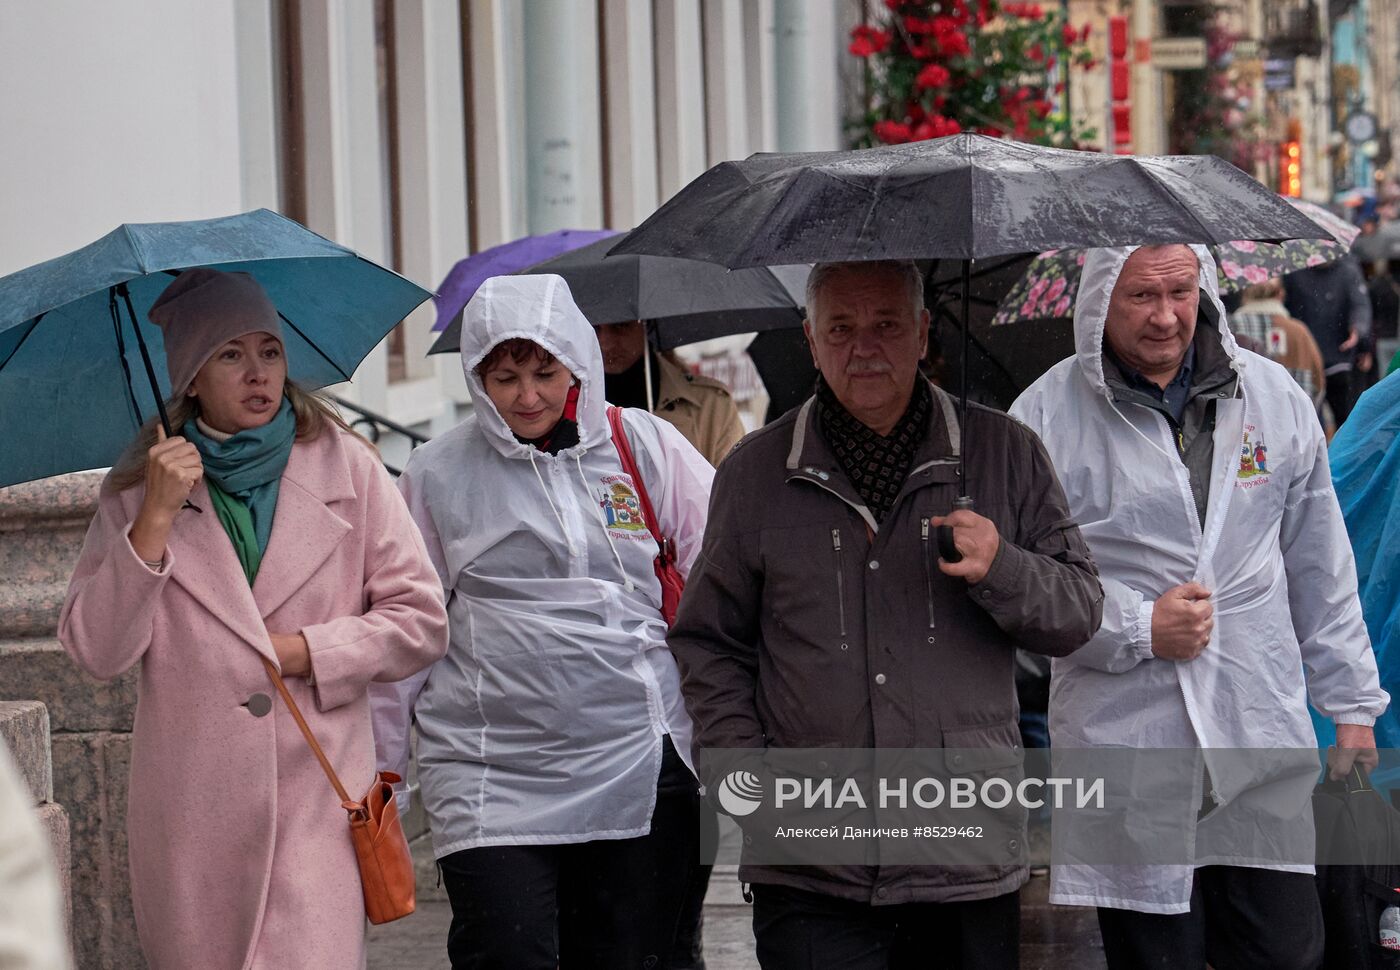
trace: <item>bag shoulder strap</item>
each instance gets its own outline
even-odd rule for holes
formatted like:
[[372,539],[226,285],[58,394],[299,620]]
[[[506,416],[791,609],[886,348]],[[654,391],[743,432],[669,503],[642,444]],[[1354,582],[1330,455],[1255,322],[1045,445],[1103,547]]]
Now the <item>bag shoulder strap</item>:
[[664,540],[643,479],[638,468],[623,424],[622,409],[614,405],[608,405],[608,419],[614,444],[616,448],[624,470],[632,479],[637,489],[638,498],[648,525],[649,530],[658,544],[663,544]]
[[286,687],[284,682],[274,665],[266,657],[260,656],[269,676],[297,724],[300,730],[342,802],[342,806],[348,811],[362,813],[364,807],[352,800],[344,788],[325,754]]

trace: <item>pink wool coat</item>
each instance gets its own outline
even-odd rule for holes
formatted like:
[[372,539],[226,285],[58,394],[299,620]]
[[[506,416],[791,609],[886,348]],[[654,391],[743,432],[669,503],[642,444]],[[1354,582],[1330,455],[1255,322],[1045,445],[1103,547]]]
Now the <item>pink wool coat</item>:
[[360,884],[345,812],[258,658],[277,659],[267,632],[303,634],[310,648],[314,683],[294,677],[285,681],[351,797],[360,798],[376,775],[367,690],[372,681],[399,681],[444,656],[446,621],[439,582],[403,502],[371,448],[337,429],[294,445],[281,484],[270,540],[251,591],[202,482],[190,497],[203,513],[185,509],[177,517],[160,572],[144,566],[125,538],[143,499],[143,485],[116,494],[105,490],[73,576],[60,620],[60,641],[88,673],[106,680],[141,662],[140,692],[134,727],[128,820],[132,889],[139,936],[152,970],[352,969],[363,964],[365,923]]

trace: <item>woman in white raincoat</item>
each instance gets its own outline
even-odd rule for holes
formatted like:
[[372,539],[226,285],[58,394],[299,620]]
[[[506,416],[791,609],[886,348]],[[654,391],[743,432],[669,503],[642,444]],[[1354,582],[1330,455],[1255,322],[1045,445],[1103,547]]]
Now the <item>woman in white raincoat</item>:
[[[689,871],[698,861],[698,785],[688,765],[691,733],[666,635],[654,562],[658,547],[640,514],[636,483],[624,472],[608,426],[599,342],[559,276],[525,275],[489,279],[466,307],[460,352],[475,411],[460,425],[415,451],[399,483],[446,591],[450,630],[449,654],[423,677],[395,685],[377,699],[376,732],[383,764],[405,769],[409,706],[417,723],[419,776],[435,850],[454,912],[448,945],[453,968],[622,970],[665,965]],[[669,425],[640,410],[623,410],[626,432],[663,533],[675,539],[679,569],[686,574],[699,550],[713,472],[706,460]]]
[[[1199,261],[1199,322],[1194,347],[1219,335],[1212,349],[1227,378],[1215,391],[1213,437],[1202,523],[1190,473],[1167,415],[1120,392],[1105,379],[1104,336],[1111,295],[1133,247],[1088,252],[1075,313],[1076,355],[1054,366],[1016,401],[1010,412],[1041,435],[1101,573],[1105,596],[1102,627],[1090,643],[1054,663],[1049,713],[1054,748],[1095,748],[1108,772],[1119,763],[1112,749],[1192,750],[1184,791],[1169,793],[1185,811],[1178,847],[1167,848],[1149,865],[1115,865],[1100,829],[1089,816],[1057,812],[1055,833],[1078,862],[1052,866],[1051,901],[1160,914],[1190,913],[1195,869],[1211,862],[1307,873],[1312,830],[1307,798],[1317,771],[1307,700],[1339,724],[1370,725],[1386,706],[1360,612],[1349,542],[1330,482],[1324,436],[1310,401],[1281,366],[1235,345],[1217,294],[1215,264],[1205,247],[1192,246]],[[1191,581],[1210,591],[1215,621],[1206,648],[1191,660],[1173,661],[1153,655],[1153,605],[1170,589]],[[1171,757],[1140,757],[1128,786],[1140,796],[1163,782]],[[1148,829],[1131,810],[1120,818],[1122,847]],[[1215,809],[1198,826],[1195,813],[1206,795]],[[1231,752],[1224,749],[1270,749],[1270,753]],[[1223,819],[1208,840],[1213,814]]]

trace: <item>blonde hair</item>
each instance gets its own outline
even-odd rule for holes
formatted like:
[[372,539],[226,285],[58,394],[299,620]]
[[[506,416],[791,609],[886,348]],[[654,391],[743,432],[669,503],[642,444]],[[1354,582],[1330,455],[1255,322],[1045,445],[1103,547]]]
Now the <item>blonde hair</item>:
[[1249,285],[1244,291],[1243,297],[1246,302],[1280,299],[1284,296],[1284,286],[1281,278],[1274,278],[1263,282]]
[[[321,394],[303,389],[289,379],[284,386],[285,397],[291,402],[295,419],[297,442],[317,439],[330,425],[339,428],[373,448],[369,442],[351,428],[328,399]],[[156,442],[160,419],[157,415],[146,421],[116,463],[104,484],[104,488],[114,492],[124,491],[145,481],[147,453]],[[197,398],[179,394],[165,402],[172,431],[178,435],[186,422],[200,414]]]

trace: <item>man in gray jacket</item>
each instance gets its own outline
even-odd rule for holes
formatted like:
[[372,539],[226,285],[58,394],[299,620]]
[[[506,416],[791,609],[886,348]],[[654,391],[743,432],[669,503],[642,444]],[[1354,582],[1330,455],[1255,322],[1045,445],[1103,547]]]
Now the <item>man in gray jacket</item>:
[[[686,704],[695,726],[695,750],[744,748],[989,749],[1013,754],[1019,741],[1013,671],[1015,646],[1050,655],[1066,655],[1094,635],[1103,597],[1095,569],[1037,436],[999,411],[973,406],[962,429],[951,397],[918,375],[929,331],[921,277],[911,262],[818,265],[808,282],[806,334],[821,376],[814,398],[738,444],[717,473],[703,547],[668,642],[681,666]],[[972,866],[850,865],[741,867],[740,878],[755,885],[754,928],[764,968],[822,967],[882,970],[937,952],[944,967],[1016,967],[1019,890],[1028,875],[1013,839],[1005,859]],[[952,526],[961,561],[940,560],[934,536],[941,524]],[[952,511],[953,499],[966,492],[976,509]],[[966,487],[957,478],[959,448],[965,448]]]

